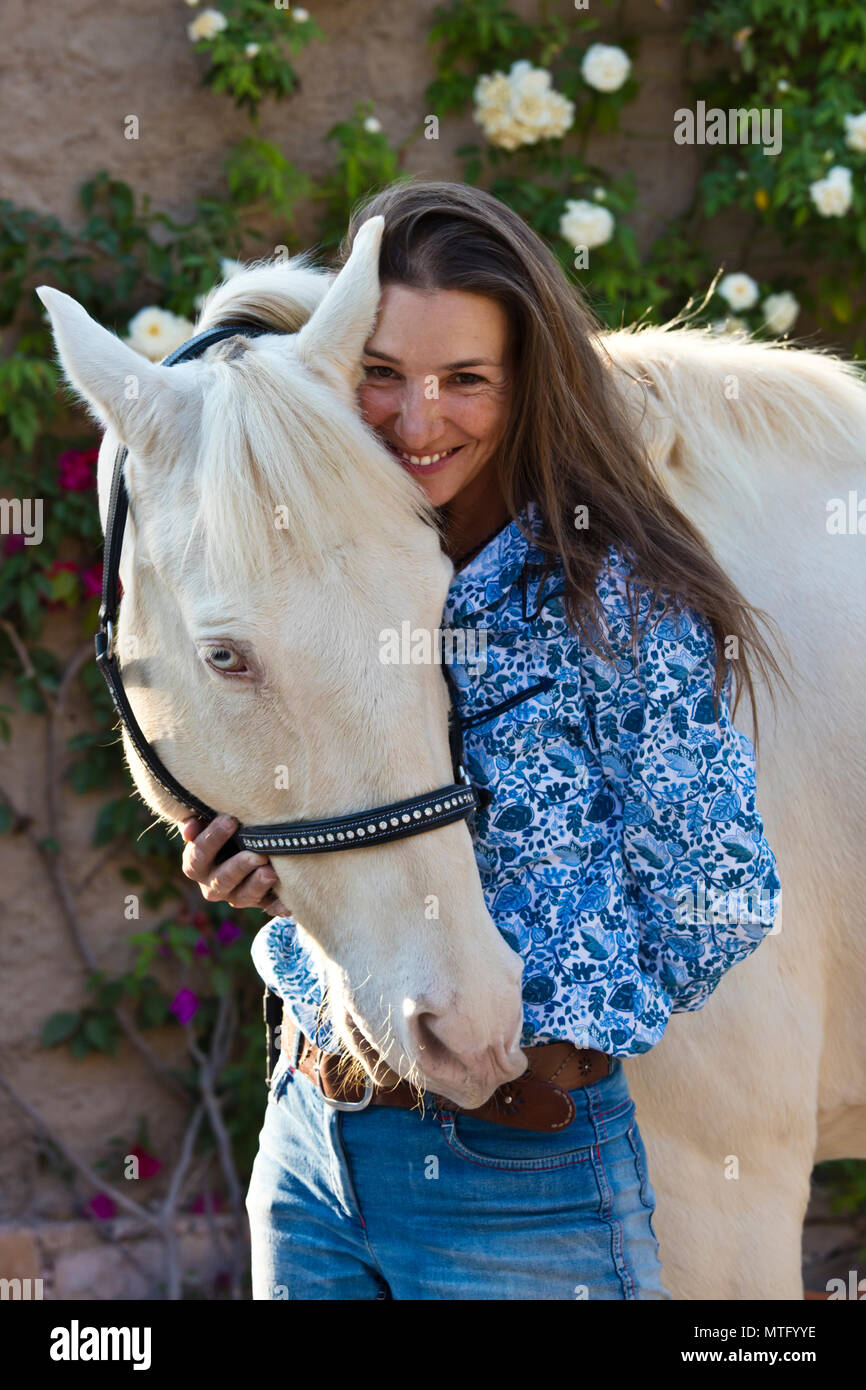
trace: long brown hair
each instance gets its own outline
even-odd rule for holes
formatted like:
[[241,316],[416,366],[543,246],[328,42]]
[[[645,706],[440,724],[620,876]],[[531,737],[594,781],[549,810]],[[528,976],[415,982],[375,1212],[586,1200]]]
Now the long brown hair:
[[[615,656],[594,581],[612,543],[624,554],[632,571],[627,590],[632,616],[632,651],[637,658],[637,597],[632,590],[636,579],[654,596],[646,622],[673,607],[689,604],[710,622],[716,646],[714,713],[727,675],[726,638],[736,634],[741,652],[756,656],[766,680],[768,666],[788,685],[756,625],[769,616],[749,603],[717,563],[702,536],[663,491],[609,377],[603,340],[606,327],[590,308],[578,286],[569,282],[552,252],[520,216],[488,192],[458,182],[401,180],[366,198],[354,209],[339,255],[344,264],[361,224],[379,214],[385,219],[380,256],[380,282],[425,290],[463,290],[498,301],[509,319],[514,386],[510,417],[496,457],[501,492],[513,521],[530,500],[537,506],[542,530],[532,538],[549,559],[545,576],[561,558],[565,577],[565,607],[568,621],[599,657],[610,662]],[[757,751],[758,736],[755,691],[746,655],[736,665],[735,712],[745,684],[749,690]],[[574,527],[575,506],[587,505],[592,524],[580,532]]]

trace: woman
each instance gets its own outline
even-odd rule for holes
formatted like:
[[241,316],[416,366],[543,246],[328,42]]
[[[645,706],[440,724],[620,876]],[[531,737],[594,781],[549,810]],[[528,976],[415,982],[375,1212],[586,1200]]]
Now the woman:
[[[523,1128],[503,1087],[495,1119],[453,1110],[441,1096],[424,1113],[378,1100],[356,1112],[332,1109],[309,1078],[321,993],[316,971],[298,944],[292,919],[270,892],[276,877],[265,856],[246,853],[213,861],[235,823],[185,821],[184,869],[210,901],[278,910],[252,948],[258,970],[285,1005],[283,1039],[249,1193],[254,1298],[665,1299],[652,1216],[655,1200],[622,1061],[656,1044],[672,1011],[700,1008],[729,967],[754,949],[773,917],[741,909],[725,929],[675,915],[674,892],[693,882],[777,886],[774,858],[754,806],[754,749],[731,723],[722,642],[731,635],[778,671],[757,632],[751,610],[714,561],[700,536],[663,495],[612,391],[597,323],[542,241],[518,216],[489,194],[457,184],[407,182],[387,188],[355,213],[342,251],[344,260],[364,219],[384,215],[379,319],[366,345],[359,405],[364,417],[440,510],[444,546],[456,566],[445,617],[489,638],[488,671],[474,683],[455,669],[470,775],[487,789],[489,806],[476,817],[476,854],[487,904],[499,929],[524,958],[525,1048],[529,1069],[568,1110],[567,1124]],[[713,829],[713,815],[750,844],[749,869]],[[673,730],[694,762],[669,769],[661,756]],[[639,634],[630,598],[641,590],[652,602]],[[735,785],[737,810],[718,811],[720,793]],[[592,893],[573,891],[593,862]],[[675,602],[675,622],[658,603],[662,590]],[[594,681],[578,672],[595,654]],[[755,699],[745,656],[739,673]]]

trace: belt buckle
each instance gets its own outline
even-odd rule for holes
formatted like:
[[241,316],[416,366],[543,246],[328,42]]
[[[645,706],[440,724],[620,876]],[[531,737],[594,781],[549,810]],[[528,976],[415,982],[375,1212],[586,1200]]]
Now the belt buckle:
[[326,1095],[322,1087],[321,1068],[318,1058],[314,1064],[317,1085],[322,1098],[328,1106],[341,1111],[359,1111],[367,1108],[370,1104],[374,1093],[375,1087],[372,1079],[365,1072],[365,1089],[363,1098],[357,1102],[338,1101]]

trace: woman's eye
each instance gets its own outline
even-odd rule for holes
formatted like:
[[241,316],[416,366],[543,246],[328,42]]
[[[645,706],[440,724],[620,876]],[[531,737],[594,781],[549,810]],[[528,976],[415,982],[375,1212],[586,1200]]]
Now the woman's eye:
[[[393,369],[382,364],[364,364],[364,371],[368,375],[388,373],[388,376],[374,375],[373,379],[382,380],[391,380],[396,378]],[[453,375],[450,380],[459,385],[466,385],[470,386],[486,380],[478,374],[470,372],[461,372]]]
[[205,656],[206,662],[218,671],[236,673],[247,669],[244,659],[238,652],[231,648],[220,646],[205,648]]
[[[366,373],[385,372],[392,372],[392,369],[381,364],[376,364],[366,365],[365,363],[364,369]],[[387,380],[387,377],[379,377],[375,379]]]

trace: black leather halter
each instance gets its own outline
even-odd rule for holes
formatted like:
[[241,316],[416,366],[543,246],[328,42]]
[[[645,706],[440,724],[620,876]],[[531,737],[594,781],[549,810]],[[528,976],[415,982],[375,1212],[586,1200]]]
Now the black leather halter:
[[[453,701],[453,678],[444,662],[442,668],[452,699],[449,721],[449,738],[455,782],[432,792],[361,812],[319,820],[239,827],[215,857],[220,861],[244,849],[277,854],[309,854],[357,848],[404,838],[468,817],[480,804],[464,768],[462,734]],[[183,787],[168,771],[143,734],[125,692],[115,651],[119,570],[126,519],[129,505],[124,469],[128,451],[122,442],[116,452],[107,517],[99,630],[95,636],[96,660],[106,681],[114,706],[141,760],[164,790],[209,824],[218,813]],[[187,341],[165,358],[162,365],[169,366],[195,359],[213,345],[240,332],[251,337],[276,331],[260,323],[237,320],[206,330]]]

